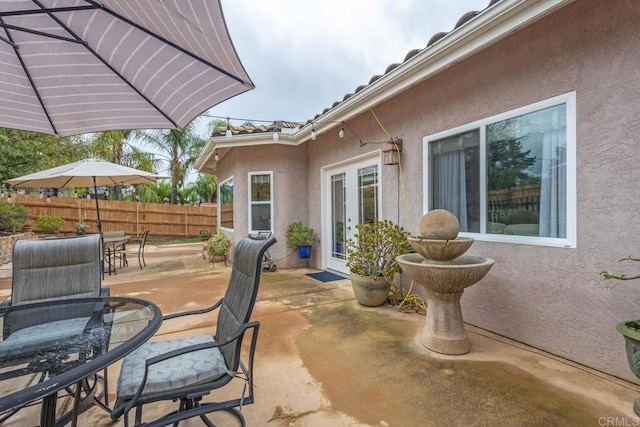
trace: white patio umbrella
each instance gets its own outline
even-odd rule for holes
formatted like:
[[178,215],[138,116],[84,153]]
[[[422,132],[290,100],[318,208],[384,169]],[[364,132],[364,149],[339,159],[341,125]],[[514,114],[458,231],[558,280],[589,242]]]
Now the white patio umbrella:
[[138,184],[155,182],[163,177],[156,174],[132,168],[95,158],[89,158],[83,160],[15,178],[3,182],[15,187],[25,187],[34,188],[38,187],[53,188],[76,187],[93,187],[96,195],[97,227],[101,233],[101,226],[97,190],[97,186],[109,186]]
[[228,32],[219,0],[1,0],[0,8],[0,126],[63,136],[110,130],[133,129],[183,128],[202,112],[227,99],[254,88],[237,55]]

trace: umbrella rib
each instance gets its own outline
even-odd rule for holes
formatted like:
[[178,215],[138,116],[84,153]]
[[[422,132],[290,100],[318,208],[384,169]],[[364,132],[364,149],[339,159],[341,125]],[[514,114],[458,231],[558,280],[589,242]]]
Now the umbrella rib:
[[156,39],[161,41],[200,62],[220,72],[245,86],[255,87],[251,82],[246,82],[239,77],[213,64],[205,59],[187,50],[165,38],[158,35],[132,21],[103,5],[93,0],[84,0],[88,3],[92,5],[101,7],[104,11]]
[[18,16],[38,14],[53,12],[68,12],[99,9],[100,5],[88,5],[86,6],[78,6],[58,7],[48,8],[42,7],[39,9],[32,9],[9,11],[4,11],[0,12],[0,17],[5,16]]
[[83,44],[83,42],[79,40],[47,33],[30,29],[23,27],[16,26],[3,23],[0,23],[0,27],[17,31],[20,31],[32,34],[55,39],[74,43]]
[[[14,51],[33,90],[44,113],[54,133],[58,136],[58,132],[54,124],[39,92],[34,82],[32,77],[27,68],[23,58],[19,51],[19,47],[15,43],[8,29],[5,27],[5,32],[9,41],[9,44],[13,47]],[[5,24],[4,18],[0,17],[0,23]]]
[[[46,13],[62,28],[70,34],[77,40],[93,55],[116,75],[126,84],[170,122],[173,126],[177,128],[179,127],[175,121],[171,119],[168,115],[134,86],[130,82],[100,55],[95,51],[73,31],[61,21],[51,12]],[[35,4],[45,10],[47,9],[37,0],[33,0]],[[102,9],[106,10],[108,9],[104,8]]]

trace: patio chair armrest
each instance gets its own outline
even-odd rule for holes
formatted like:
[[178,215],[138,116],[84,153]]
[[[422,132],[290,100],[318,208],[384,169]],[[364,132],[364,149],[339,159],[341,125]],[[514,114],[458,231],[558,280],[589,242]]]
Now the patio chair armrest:
[[188,311],[176,313],[171,314],[163,316],[163,321],[168,320],[179,317],[200,314],[204,314],[212,311],[216,309],[221,305],[223,300],[221,299],[213,305],[204,309]]
[[11,306],[11,298],[9,297],[0,302],[0,308],[6,308]]

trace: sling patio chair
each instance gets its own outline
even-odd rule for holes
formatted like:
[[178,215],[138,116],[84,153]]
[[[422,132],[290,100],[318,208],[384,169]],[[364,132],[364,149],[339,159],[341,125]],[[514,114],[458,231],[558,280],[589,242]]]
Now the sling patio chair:
[[[179,421],[198,416],[209,426],[214,425],[205,414],[217,411],[224,411],[231,414],[244,426],[244,417],[240,411],[243,406],[254,403],[253,388],[253,363],[259,328],[259,321],[249,321],[256,299],[261,275],[264,252],[277,240],[258,240],[245,236],[237,244],[234,253],[233,266],[225,296],[214,305],[206,309],[167,315],[164,320],[195,314],[202,314],[217,310],[218,314],[215,335],[199,335],[181,339],[146,343],[124,358],[118,382],[116,402],[111,416],[115,420],[124,414],[124,426],[129,427],[128,412],[135,407],[135,425],[142,424],[142,405],[166,400],[179,401],[178,408],[156,420],[145,422],[145,426],[177,425]],[[232,382],[235,377],[245,382],[241,396],[222,401],[202,402],[204,397]],[[241,358],[243,339],[247,331],[251,332],[246,365]]]
[[144,256],[144,252],[147,239],[150,230],[146,230],[140,238],[135,238],[128,240],[127,245],[127,250],[138,245],[136,251],[137,249],[137,255],[140,269],[143,269],[143,264],[146,268],[146,264]]
[[[101,247],[100,236],[96,234],[78,237],[46,239],[20,240],[15,242],[12,255],[12,287],[11,296],[3,304],[19,305],[46,301],[109,295],[109,287],[101,287]],[[47,347],[55,347],[59,341],[82,335],[95,310],[94,304],[78,305],[77,311],[68,311],[61,317],[60,313],[43,310],[36,313],[29,311],[14,313],[11,318],[3,321],[3,339],[0,343],[0,366],[15,352],[27,353],[33,352],[36,363],[45,363],[40,356]],[[95,377],[92,386],[85,382],[81,389],[85,394],[80,411],[86,409],[92,399],[104,408],[108,408],[107,377],[105,368],[104,378]],[[98,380],[102,380],[104,389],[100,395],[96,394]],[[13,414],[11,413],[0,419],[0,423]],[[76,392],[68,390],[75,398],[79,398]],[[54,367],[48,375],[55,375]],[[53,367],[60,361],[52,361]]]

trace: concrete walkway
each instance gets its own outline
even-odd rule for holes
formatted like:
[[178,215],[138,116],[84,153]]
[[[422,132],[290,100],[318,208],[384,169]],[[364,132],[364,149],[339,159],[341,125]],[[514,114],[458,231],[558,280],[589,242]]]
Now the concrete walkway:
[[[264,273],[253,318],[261,322],[256,365],[256,403],[242,409],[249,426],[573,426],[640,425],[632,410],[633,399],[640,397],[640,387],[468,325],[473,350],[465,356],[446,356],[431,352],[420,344],[424,315],[398,313],[392,307],[366,308],[356,303],[348,279],[323,283],[305,276],[307,268]],[[113,295],[140,297],[155,302],[165,314],[209,306],[224,293],[230,269],[217,261],[214,267],[201,256],[201,243],[148,248],[146,269],[140,270],[135,259],[130,259],[130,265],[104,280]],[[212,331],[213,315],[167,321],[154,339],[165,339]],[[94,408],[81,415],[80,426],[122,426],[122,419],[114,424],[104,411]],[[3,425],[9,426],[36,425],[38,407],[22,410]],[[146,408],[144,413],[150,417],[173,410],[172,402]],[[8,295],[11,279],[1,272],[0,268],[0,293]],[[114,394],[119,365],[109,368],[110,390]],[[201,420],[190,420],[186,426],[202,426]],[[230,425],[226,419],[219,419],[217,425]]]

